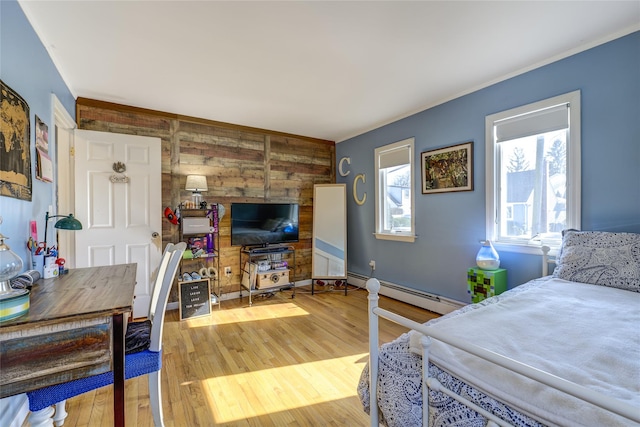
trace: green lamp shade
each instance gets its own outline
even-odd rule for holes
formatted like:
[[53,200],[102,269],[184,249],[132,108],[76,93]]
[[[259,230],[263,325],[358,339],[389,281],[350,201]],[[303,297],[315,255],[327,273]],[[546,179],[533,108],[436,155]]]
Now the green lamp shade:
[[72,214],[68,214],[70,215],[62,218],[56,222],[54,227],[59,229],[72,230],[82,230],[82,224],[75,218],[74,218]]

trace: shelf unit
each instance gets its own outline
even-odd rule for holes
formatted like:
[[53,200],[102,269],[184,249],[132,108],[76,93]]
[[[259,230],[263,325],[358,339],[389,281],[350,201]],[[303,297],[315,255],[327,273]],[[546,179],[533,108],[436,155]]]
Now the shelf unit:
[[295,249],[291,246],[257,247],[250,247],[246,246],[241,248],[240,257],[240,271],[242,271],[242,276],[240,284],[240,298],[242,298],[243,289],[247,291],[249,299],[249,307],[253,303],[252,296],[258,294],[271,293],[278,290],[292,290],[292,298],[295,298],[295,280],[296,256]]
[[[218,225],[210,221],[208,232],[200,227],[190,227],[192,223],[196,222],[201,223],[207,216],[209,209],[182,209],[181,213],[180,236],[180,240],[187,243],[187,249],[180,264],[180,269],[179,286],[192,281],[183,281],[183,274],[195,272],[201,276],[200,282],[208,280],[211,292],[210,299],[212,305],[217,305],[220,309],[221,291],[220,268],[220,238]],[[201,274],[206,270],[208,277]],[[211,237],[213,244],[207,243]],[[193,254],[192,258],[189,257],[189,253]],[[214,270],[211,271],[212,266]]]

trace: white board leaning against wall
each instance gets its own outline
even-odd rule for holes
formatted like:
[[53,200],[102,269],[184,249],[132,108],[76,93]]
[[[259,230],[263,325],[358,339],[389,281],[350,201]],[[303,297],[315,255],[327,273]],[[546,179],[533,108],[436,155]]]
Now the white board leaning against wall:
[[316,184],[314,188],[313,218],[312,279],[322,279],[335,280],[347,278],[347,269],[346,246],[347,233],[346,226],[347,222],[346,213],[346,184]]

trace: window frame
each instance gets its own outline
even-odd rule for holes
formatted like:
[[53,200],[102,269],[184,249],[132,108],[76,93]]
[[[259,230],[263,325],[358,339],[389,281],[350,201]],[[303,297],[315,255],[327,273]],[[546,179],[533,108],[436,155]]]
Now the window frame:
[[560,239],[554,239],[541,241],[537,239],[499,239],[499,225],[500,191],[502,172],[502,166],[500,162],[500,153],[495,135],[496,123],[507,119],[564,104],[568,105],[569,121],[569,126],[566,145],[566,228],[580,229],[581,222],[581,94],[578,90],[486,116],[485,122],[486,168],[486,238],[491,241],[497,249],[509,252],[516,252],[534,254],[539,254],[541,245],[549,246],[553,253],[557,251],[562,243]]
[[[409,242],[415,242],[415,180],[414,173],[415,169],[414,164],[415,140],[414,136],[400,141],[376,148],[374,152],[375,174],[375,232],[373,233],[376,239]],[[392,151],[400,150],[404,146],[408,151],[408,164],[410,168],[409,177],[410,181],[409,185],[411,204],[411,227],[409,231],[401,232],[403,231],[390,232],[384,229],[383,221],[384,217],[383,211],[385,207],[385,201],[387,198],[386,183],[382,182],[384,179],[380,167],[380,160],[381,156]]]

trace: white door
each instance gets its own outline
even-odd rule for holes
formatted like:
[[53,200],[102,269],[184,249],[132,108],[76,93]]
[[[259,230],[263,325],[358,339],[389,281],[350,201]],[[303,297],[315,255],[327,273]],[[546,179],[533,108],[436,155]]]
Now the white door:
[[[83,229],[76,232],[76,267],[82,267],[137,263],[137,271],[133,317],[143,317],[147,315],[150,301],[152,280],[160,261],[162,241],[161,234],[161,142],[159,138],[135,136],[93,131],[78,130],[75,134],[75,210],[77,217],[83,225]],[[114,166],[119,162],[127,169],[121,173],[114,171]]]
[[[54,113],[56,159],[55,163],[57,187],[53,190],[57,192],[57,209],[53,213],[67,215],[71,213],[75,215],[75,202],[74,175],[75,165],[73,160],[74,144],[74,139],[76,124],[57,97],[52,93],[52,106]],[[75,258],[75,231],[59,231],[57,237],[59,256],[66,260],[65,268],[76,269]],[[49,226],[50,231],[52,227],[53,221]]]

